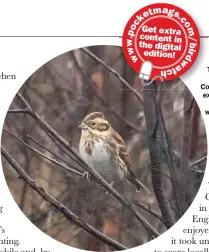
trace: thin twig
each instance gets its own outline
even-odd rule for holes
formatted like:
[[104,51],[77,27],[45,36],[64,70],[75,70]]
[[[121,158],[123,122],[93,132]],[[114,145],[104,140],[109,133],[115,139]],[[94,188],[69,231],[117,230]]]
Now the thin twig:
[[82,228],[86,231],[105,243],[118,250],[123,250],[128,248],[118,242],[103,234],[86,222],[82,219],[77,216],[62,204],[54,198],[49,194],[33,180],[28,176],[22,168],[2,146],[1,148],[1,152],[3,156],[19,175],[21,179],[22,179],[41,196],[48,202],[53,206],[70,221],[74,222],[77,225]]
[[192,126],[192,110],[194,102],[194,99],[192,95],[186,86],[185,85],[184,96],[184,114],[183,129],[183,133],[181,146],[180,163],[180,170],[179,183],[181,190],[181,204],[184,211],[185,212],[190,204],[189,201],[190,196],[189,195],[189,190],[184,190],[188,187],[191,182],[189,179],[189,158],[190,152],[189,154],[191,142]]
[[142,96],[135,90],[137,89],[132,88],[128,83],[128,82],[123,79],[114,69],[109,66],[103,61],[97,57],[97,56],[92,53],[87,49],[85,48],[81,48],[81,50],[82,50],[92,58],[109,70],[112,74],[118,78],[122,84],[126,87],[138,98],[142,105],[143,107],[144,100]]
[[184,98],[184,120],[183,131],[182,144],[181,151],[180,166],[180,170],[182,173],[182,175],[184,175],[184,171],[188,169],[189,161],[189,152],[191,137],[192,129],[191,125],[192,115],[192,108],[194,100],[194,99],[192,95],[186,86],[185,85]]
[[192,170],[190,171],[193,171],[197,173],[204,174],[206,172],[203,170],[199,170],[201,169],[194,167],[189,168]]
[[172,152],[173,154],[172,145],[170,139],[168,135],[161,107],[161,103],[163,98],[162,94],[165,92],[161,93],[161,84],[158,90],[158,98],[156,97],[155,90],[153,90],[153,100],[156,107],[156,112],[158,117],[159,123],[159,129],[158,127],[159,133],[160,146],[165,156],[166,162],[172,178],[173,193],[174,197],[175,206],[177,209],[177,219],[178,219],[183,215],[183,211],[181,205],[180,198],[180,194],[178,184],[178,178],[176,172],[176,166],[175,168]]
[[200,138],[200,117],[201,115],[199,107],[195,100],[194,101],[194,102],[192,110],[192,116],[191,123],[192,127],[191,138],[189,150],[189,159],[192,160],[197,156],[199,146]]
[[130,203],[120,194],[113,188],[111,186],[107,181],[103,179],[103,178],[96,170],[91,167],[82,159],[74,148],[65,140],[50,126],[35,112],[31,110],[30,106],[20,93],[17,93],[17,96],[26,107],[30,109],[30,112],[31,115],[42,124],[44,128],[48,131],[68,150],[73,154],[75,158],[83,164],[83,168],[88,172],[101,183],[104,188],[109,192],[123,205],[132,212],[132,213],[144,226],[147,230],[147,231],[151,233],[156,237],[160,235],[158,231],[139,213],[134,208],[131,203]]
[[189,164],[189,168],[190,168],[203,162],[207,160],[207,156],[205,156]]
[[[26,197],[28,189],[28,185],[25,183],[24,184],[21,191],[20,203],[19,205],[21,210],[24,212],[24,208],[26,200]],[[30,164],[29,166],[30,159],[28,155],[28,150],[24,148],[24,153],[26,164],[26,169],[25,169],[29,176],[30,170]]]
[[[46,146],[42,144],[32,137],[32,136],[28,134],[26,135],[28,139],[29,139],[33,142],[37,144],[37,145],[53,155],[55,157],[59,159],[65,163],[70,166],[72,166],[72,164],[68,162],[63,158],[57,154],[55,153]],[[80,169],[76,167],[75,167],[74,169]]]
[[10,114],[15,113],[29,113],[29,111],[26,107],[26,109],[14,109],[8,110],[7,114],[8,113]]
[[156,217],[164,223],[164,221],[161,215],[155,211],[150,209],[147,205],[145,205],[138,201],[133,202],[136,203],[134,204],[140,207],[145,210],[151,214]]

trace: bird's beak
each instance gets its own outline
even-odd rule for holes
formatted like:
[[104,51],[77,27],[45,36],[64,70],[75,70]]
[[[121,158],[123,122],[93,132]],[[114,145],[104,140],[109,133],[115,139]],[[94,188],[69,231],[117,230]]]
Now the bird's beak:
[[86,127],[84,123],[81,123],[78,127],[81,129],[85,129]]

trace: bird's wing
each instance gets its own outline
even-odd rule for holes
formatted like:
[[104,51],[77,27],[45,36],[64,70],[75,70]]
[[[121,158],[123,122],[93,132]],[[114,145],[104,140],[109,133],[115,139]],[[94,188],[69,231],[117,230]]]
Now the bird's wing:
[[141,182],[139,181],[133,171],[133,165],[130,157],[127,151],[126,145],[125,144],[121,136],[115,131],[113,131],[112,136],[115,142],[116,142],[119,147],[118,153],[120,157],[126,165],[127,169],[126,171],[127,177],[128,180],[136,185],[139,189],[142,187],[147,191],[150,193],[149,189]]
[[122,138],[117,132],[113,130],[112,136],[118,147],[118,154],[122,160],[126,165],[128,170],[127,172],[129,173],[129,169],[131,173],[133,173],[132,168],[133,167],[131,159],[127,152],[127,149],[124,142]]

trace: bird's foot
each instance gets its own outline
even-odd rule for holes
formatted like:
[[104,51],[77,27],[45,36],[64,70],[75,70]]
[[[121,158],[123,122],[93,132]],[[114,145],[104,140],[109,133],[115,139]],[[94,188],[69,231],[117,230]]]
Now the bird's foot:
[[82,178],[87,180],[89,183],[90,179],[90,176],[89,172],[85,172],[82,174]]

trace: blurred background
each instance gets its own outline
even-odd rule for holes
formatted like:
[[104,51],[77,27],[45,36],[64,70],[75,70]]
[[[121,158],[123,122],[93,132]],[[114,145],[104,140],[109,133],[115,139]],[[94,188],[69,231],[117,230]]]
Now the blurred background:
[[[139,201],[144,207],[163,215],[153,188],[153,174],[150,164],[150,157],[145,116],[143,107],[137,98],[109,71],[83,51],[78,49],[61,55],[49,61],[29,77],[20,90],[20,92],[35,111],[55,130],[77,150],[81,133],[78,126],[84,117],[91,112],[102,111],[113,127],[124,139],[133,162],[135,173],[140,179],[153,193],[149,194],[145,191],[137,192],[127,185],[125,190],[117,190],[132,202]],[[145,243],[154,238],[139,221],[114,198],[101,187],[94,182],[73,174],[43,157],[28,148],[17,139],[20,139],[48,157],[53,158],[66,165],[71,164],[78,168],[77,162],[69,157],[46,132],[41,124],[27,113],[11,113],[7,114],[4,125],[5,129],[14,134],[16,138],[4,130],[2,136],[2,144],[17,162],[23,167],[27,174],[49,193],[66,206],[74,213],[105,234],[130,248]],[[17,178],[17,174],[6,161],[2,158],[5,177],[11,192],[18,205],[27,217],[41,230],[53,238],[68,245],[87,250],[102,251],[108,251],[112,249],[68,220],[47,203],[23,181]],[[194,100],[189,118],[185,112],[185,85],[179,78],[175,80],[156,84],[160,89],[162,96],[161,105],[164,121],[173,150],[172,154],[175,165],[175,171],[177,178],[180,173],[181,150],[184,143],[183,132],[186,123],[191,130],[191,138],[189,144],[189,164],[207,155],[207,142],[204,124],[198,106]],[[87,48],[93,53],[114,69],[134,88],[143,96],[143,86],[137,76],[125,61],[121,47],[113,46],[94,46]],[[202,161],[189,167],[186,178],[180,179],[184,184],[180,189],[186,192],[186,207],[183,212],[189,207],[199,189],[204,173],[206,158]],[[171,174],[163,158],[161,166],[163,192],[170,205],[175,223],[179,217],[176,213],[172,179]],[[157,217],[139,206],[136,206],[137,211],[143,215],[160,234],[168,230],[161,217]],[[25,108],[16,96],[9,109],[11,110]],[[53,155],[58,154],[63,160]],[[52,153],[48,151],[43,146],[47,147]]]

